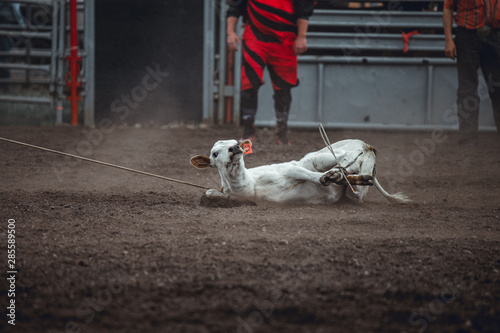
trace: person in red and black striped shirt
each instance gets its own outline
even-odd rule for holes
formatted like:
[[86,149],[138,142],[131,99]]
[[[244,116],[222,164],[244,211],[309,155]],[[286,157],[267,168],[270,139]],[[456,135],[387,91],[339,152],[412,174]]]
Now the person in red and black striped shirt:
[[[460,139],[458,144],[477,146],[477,136],[479,111],[478,78],[478,69],[481,68],[484,77],[488,86],[489,95],[492,101],[494,116],[497,129],[500,134],[500,0],[445,0],[443,11],[443,24],[446,43],[445,50],[445,55],[453,60],[457,59],[457,69],[458,75],[457,108],[459,123]],[[456,11],[455,20],[457,27],[454,40],[452,35],[453,11]]]
[[[263,77],[264,67],[268,67],[274,91],[274,107],[277,120],[275,141],[279,144],[290,144],[287,135],[287,128],[288,116],[291,103],[291,88],[298,85],[297,72],[297,55],[304,53],[307,49],[306,35],[308,24],[308,18],[312,15],[314,7],[313,0],[232,0],[227,11],[227,42],[229,50],[237,50],[238,45],[242,45],[243,52],[241,105],[242,121],[244,128],[243,139],[255,138],[254,122],[257,109],[257,101],[258,89],[263,83]],[[244,16],[246,25],[241,41],[234,30],[239,16]]]

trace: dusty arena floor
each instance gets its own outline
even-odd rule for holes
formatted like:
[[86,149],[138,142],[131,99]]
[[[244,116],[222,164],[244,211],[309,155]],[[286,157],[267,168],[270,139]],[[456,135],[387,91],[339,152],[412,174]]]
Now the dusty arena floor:
[[[410,132],[327,131],[332,142],[351,137],[362,139],[379,149],[377,175],[388,192],[406,192],[415,202],[409,205],[392,205],[372,188],[364,204],[345,202],[329,206],[282,206],[265,204],[226,208],[200,206],[203,189],[189,187],[11,144],[0,141],[1,224],[0,249],[3,271],[0,286],[1,332],[420,332],[500,332],[500,138],[494,133],[482,133],[477,150],[456,147],[456,133]],[[216,169],[198,170],[188,165],[190,156],[208,153],[215,140],[239,137],[238,128],[197,129],[115,128],[100,131],[66,127],[0,127],[1,136],[216,188],[220,187]],[[293,131],[293,147],[277,147],[270,143],[271,132],[263,130],[246,162],[248,167],[300,158],[306,153],[323,147],[318,131]],[[7,295],[12,286],[7,279],[8,220],[15,220],[15,298]],[[15,326],[8,324],[7,307],[15,299]]]

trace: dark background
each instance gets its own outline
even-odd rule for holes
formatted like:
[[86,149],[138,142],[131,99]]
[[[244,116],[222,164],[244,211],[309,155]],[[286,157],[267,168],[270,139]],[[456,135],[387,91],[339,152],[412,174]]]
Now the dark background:
[[[175,122],[200,122],[202,117],[202,65],[203,43],[203,0],[184,1],[180,0],[98,0],[96,6],[96,119],[107,117],[130,124],[154,122],[160,124]],[[123,112],[115,113],[110,110],[113,101],[122,99],[122,94],[131,95],[132,89],[142,84],[143,79],[147,74],[146,67],[156,68],[158,63],[162,72],[170,73],[157,88],[149,91],[147,97],[142,101],[122,120],[117,116],[122,116]],[[121,102],[114,106],[127,105]]]

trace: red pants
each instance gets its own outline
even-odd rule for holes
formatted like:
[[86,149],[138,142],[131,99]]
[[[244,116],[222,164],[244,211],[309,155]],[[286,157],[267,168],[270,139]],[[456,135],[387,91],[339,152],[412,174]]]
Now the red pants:
[[263,78],[264,69],[267,65],[269,71],[274,90],[279,90],[285,88],[290,88],[298,85],[297,72],[297,57],[294,52],[293,48],[293,44],[268,42],[263,42],[253,39],[243,39],[243,46],[242,84],[242,91],[253,88],[258,89],[264,83]]

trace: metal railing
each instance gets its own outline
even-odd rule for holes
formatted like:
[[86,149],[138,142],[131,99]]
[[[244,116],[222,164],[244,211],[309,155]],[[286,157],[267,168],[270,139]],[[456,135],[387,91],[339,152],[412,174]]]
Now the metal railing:
[[409,23],[413,28],[420,29],[427,29],[442,28],[442,14],[438,12],[392,11],[370,10],[343,10],[335,9],[329,10],[321,9],[317,9],[309,21],[309,26],[338,27],[343,27],[364,26],[372,28],[408,28]]
[[[7,52],[2,52],[4,57],[21,59],[22,58],[26,61],[22,63],[16,61],[15,63],[9,62],[0,62],[0,67],[10,71],[14,70],[23,71],[24,75],[24,83],[19,77],[3,79],[3,83],[15,84],[20,83],[27,84],[34,83],[31,81],[32,73],[42,72],[49,76],[48,81],[44,81],[37,80],[37,84],[49,84],[49,94],[55,92],[55,60],[56,58],[54,41],[56,32],[57,23],[57,19],[53,21],[50,29],[45,28],[43,32],[36,26],[32,24],[33,15],[32,6],[46,6],[45,10],[49,11],[52,17],[57,17],[58,8],[57,1],[41,0],[43,1],[25,0],[16,1],[6,0],[5,2],[17,3],[26,6],[27,17],[16,26],[12,24],[6,25],[0,25],[0,36],[9,38],[10,42],[16,41],[13,49]],[[52,96],[32,96],[5,94],[0,95],[0,101],[9,102],[47,104],[53,104],[54,100]],[[43,40],[51,44],[51,48],[33,50],[33,39]],[[49,59],[50,64],[38,64],[34,63],[34,58],[43,59]],[[23,47],[18,47],[23,44]]]
[[[68,67],[66,58],[69,53],[69,45],[67,45],[67,38],[69,31],[69,25],[67,12],[69,0],[1,0],[6,3],[17,3],[23,6],[25,16],[23,24],[0,24],[0,36],[9,38],[13,46],[10,50],[0,50],[0,58],[9,58],[8,62],[0,62],[0,69],[5,69],[16,75],[0,79],[0,84],[23,85],[23,94],[14,94],[11,90],[0,94],[0,102],[15,103],[33,103],[50,105],[55,111],[55,121],[58,125],[63,122],[63,107],[66,99],[65,90]],[[78,33],[83,46],[79,51],[78,55],[82,57],[82,64],[80,74],[82,89],[84,125],[93,126],[94,120],[94,0],[77,0],[79,16],[84,20],[79,20]],[[31,96],[30,88],[32,84],[47,86],[45,96]],[[33,16],[45,14],[46,20],[40,24],[33,24]]]
[[[312,32],[307,35],[308,41],[308,49],[314,51],[318,49],[326,50],[337,49],[342,49],[362,51],[402,51],[404,48],[404,42],[401,34],[382,34],[366,33],[361,35],[357,33],[341,33],[319,32]],[[444,37],[439,35],[416,35],[411,37],[408,47],[408,51],[431,52],[440,52],[444,50],[445,44]]]

